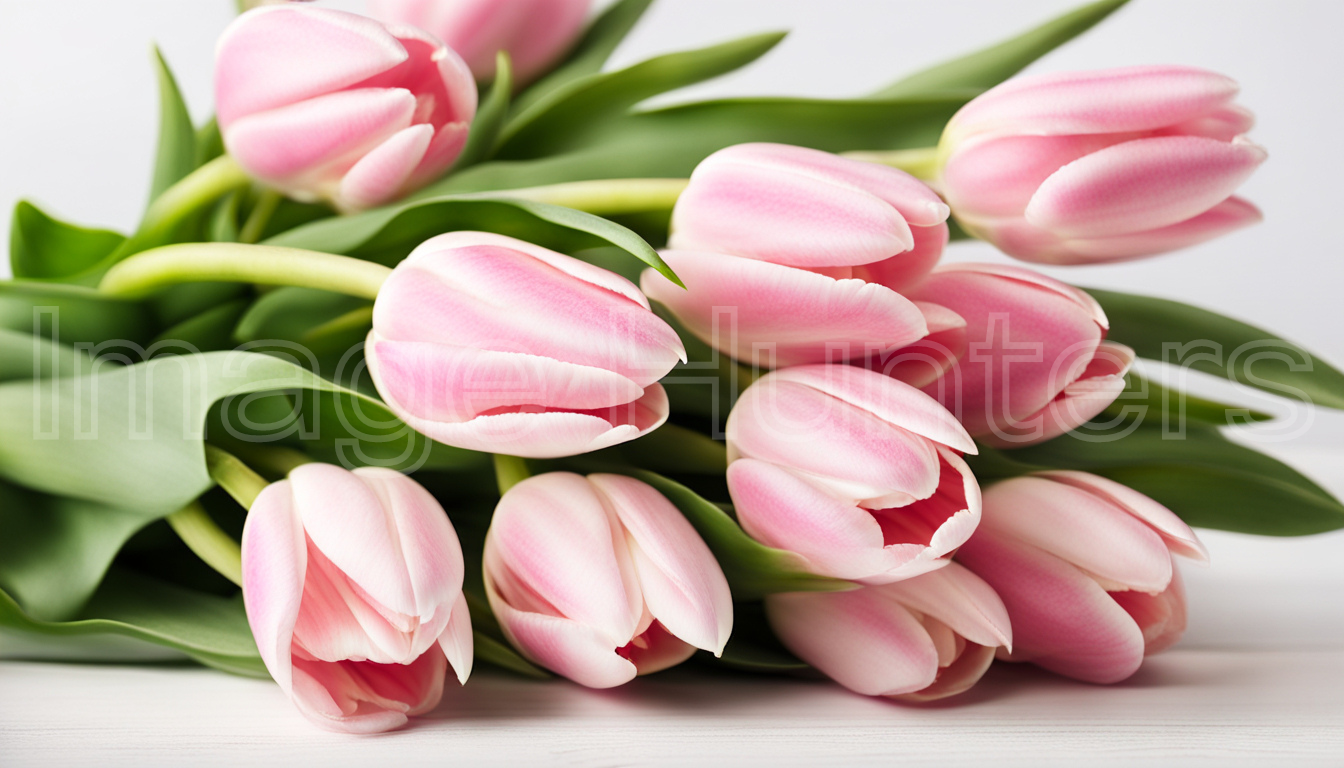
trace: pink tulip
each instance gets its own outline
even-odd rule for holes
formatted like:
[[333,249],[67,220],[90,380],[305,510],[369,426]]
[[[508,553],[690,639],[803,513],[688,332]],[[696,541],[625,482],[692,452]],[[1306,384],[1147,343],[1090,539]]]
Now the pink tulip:
[[1002,597],[1013,625],[1014,643],[1009,660],[1031,662],[1066,676],[1094,683],[1113,683],[1127,678],[1138,669],[1144,656],[1167,648],[1179,639],[1186,625],[1185,596],[1171,554],[1207,561],[1207,552],[1189,527],[1167,508],[1121,484],[1085,472],[1050,471],[1003,481],[985,490],[983,522],[974,536],[958,551],[957,560],[988,582]]
[[984,442],[999,447],[1024,446],[1066,433],[1101,413],[1124,390],[1124,376],[1135,355],[1128,347],[1104,340],[1109,323],[1098,303],[1083,291],[1021,267],[960,263],[941,266],[909,294],[914,298],[942,306],[963,318],[965,355],[941,379],[923,388],[960,417],[968,432]]
[[261,656],[269,672],[307,718],[329,730],[362,733],[390,730],[435,707],[441,697],[447,665],[465,682],[473,660],[470,616],[461,590],[465,568],[458,539],[442,508],[421,485],[393,470],[362,467],[351,472],[332,465],[305,464],[263,490],[250,509],[242,540],[243,594],[247,615]]
[[950,554],[972,534],[980,516],[980,491],[959,452],[975,453],[974,443],[950,413],[921,391],[886,376],[857,367],[815,365],[783,369],[764,376],[745,391],[730,414],[726,427],[729,459],[728,485],[742,528],[764,544],[802,554],[814,573],[880,585],[915,576],[946,565]]
[[395,268],[378,295],[365,353],[374,383],[391,410],[416,430],[440,442],[464,448],[529,457],[556,457],[588,452],[636,438],[660,426],[668,418],[668,397],[658,382],[686,353],[674,330],[650,311],[648,302],[634,285],[614,274],[581,261],[513,238],[479,232],[455,232],[427,240]]
[[489,602],[507,637],[522,654],[536,663],[587,687],[604,688],[625,684],[637,675],[659,671],[685,661],[698,648],[721,654],[732,628],[732,604],[728,584],[711,552],[679,510],[651,486],[621,475],[550,473],[527,479],[507,491],[497,506],[485,544],[484,573]]
[[769,623],[783,644],[795,655],[850,690],[866,695],[891,697],[908,701],[930,701],[960,694],[973,686],[990,666],[998,646],[1011,647],[1012,637],[1007,610],[992,588],[965,568],[953,563],[941,569],[902,582],[844,592],[789,593],[768,596],[765,601]]
[[497,52],[503,50],[509,52],[516,79],[521,82],[530,82],[558,60],[572,45],[582,30],[592,0],[369,0],[370,12],[384,21],[417,26],[432,33],[463,57],[477,79],[486,80],[494,78]]
[[215,92],[219,123],[227,150],[250,175],[301,201],[328,200],[343,210],[356,210],[384,204],[443,175],[461,152],[478,102],[474,81],[462,60],[432,36],[410,26],[385,26],[367,18],[335,10],[290,4],[259,7],[238,17],[225,31],[217,46]]
[[1261,220],[1258,209],[1232,194],[1268,156],[1263,149],[1243,138],[1254,122],[1250,112],[1233,103],[1238,84],[1222,75],[1184,66],[1144,66],[1096,71],[1055,73],[1012,79],[972,100],[948,124],[940,147],[947,159],[940,183],[962,227],[1015,257],[1039,263],[1082,264],[1130,260],[1191,246]]
[[[685,291],[650,269],[640,280],[646,294],[668,307],[694,335],[733,357],[767,367],[849,360],[902,348],[930,332],[921,309],[895,291],[923,276],[937,261],[947,240],[947,208],[931,189],[902,171],[806,148],[772,144],[744,144],[718,151],[700,163],[674,208],[667,261],[686,285]],[[884,286],[867,281],[876,273],[890,278]]]

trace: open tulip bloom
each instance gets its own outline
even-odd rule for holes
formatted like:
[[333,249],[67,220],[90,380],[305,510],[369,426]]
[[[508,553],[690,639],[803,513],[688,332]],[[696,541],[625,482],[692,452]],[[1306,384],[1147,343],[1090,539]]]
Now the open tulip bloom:
[[[1064,272],[943,258],[976,236],[1014,258],[1058,267],[1131,260],[1213,241],[1262,217],[1237,191],[1268,155],[1247,137],[1253,122],[1229,77],[1186,65],[1010,75],[1124,3],[1097,1],[994,48],[856,100],[739,99],[645,109],[636,102],[750,62],[774,44],[768,35],[613,69],[603,62],[650,4],[645,0],[379,0],[368,17],[302,3],[263,4],[227,25],[214,52],[215,119],[198,128],[161,58],[162,138],[145,218],[129,236],[67,223],[21,201],[12,220],[12,279],[0,283],[0,539],[14,556],[0,557],[0,631],[45,632],[52,657],[87,660],[93,630],[163,645],[220,670],[271,678],[306,718],[329,730],[368,734],[400,727],[439,704],[449,675],[465,685],[475,663],[607,689],[677,666],[810,669],[857,693],[916,703],[962,694],[1005,659],[1092,683],[1120,682],[1183,635],[1188,602],[1173,557],[1208,558],[1190,524],[1258,534],[1301,535],[1344,528],[1344,504],[1288,466],[1225,439],[1218,427],[1270,417],[1148,381],[1148,360],[1185,365],[1276,395],[1344,409],[1344,372],[1253,326],[1178,302],[1075,286]],[[219,575],[180,566],[190,551]]]

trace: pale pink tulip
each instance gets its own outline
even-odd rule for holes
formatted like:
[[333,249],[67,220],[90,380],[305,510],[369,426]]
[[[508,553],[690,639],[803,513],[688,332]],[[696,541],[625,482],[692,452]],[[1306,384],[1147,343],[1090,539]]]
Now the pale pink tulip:
[[733,357],[766,367],[852,360],[899,349],[925,336],[930,330],[922,311],[896,291],[926,274],[938,260],[947,241],[947,207],[927,185],[898,170],[806,148],[773,144],[743,144],[718,151],[700,163],[676,204],[666,260],[686,285],[684,290],[650,269],[640,280],[647,295],[668,307],[695,336]]
[[416,430],[440,442],[464,448],[529,457],[556,457],[588,452],[636,438],[660,426],[668,417],[668,399],[659,381],[686,353],[676,333],[650,310],[646,299],[633,284],[606,270],[523,241],[489,233],[455,232],[427,240],[395,268],[378,295],[365,351],[372,379],[389,408]]
[[950,554],[972,534],[980,517],[980,487],[958,452],[975,453],[974,443],[954,417],[929,396],[887,376],[853,366],[812,365],[782,369],[764,376],[743,393],[730,415],[726,427],[730,465],[726,476],[737,516],[744,529],[762,543],[801,554],[815,573],[874,585],[909,578],[946,565]]
[[1094,71],[1054,73],[1012,79],[972,100],[949,121],[940,147],[946,159],[941,186],[961,226],[1017,258],[1040,263],[1079,264],[1121,261],[1159,254],[1202,242],[1259,221],[1262,215],[1252,204],[1231,195],[1267,157],[1265,150],[1243,138],[1254,122],[1250,112],[1232,102],[1239,88],[1232,79],[1204,70],[1181,66],[1144,66]]
[[1007,480],[989,487],[984,493],[984,516],[979,531],[957,552],[957,560],[988,582],[1003,599],[1012,622],[1014,640],[1011,654],[999,654],[1009,660],[1031,662],[1066,676],[1094,683],[1113,683],[1127,678],[1138,669],[1144,656],[1164,649],[1178,640],[1186,626],[1185,596],[1172,553],[1206,562],[1208,553],[1188,526],[1161,504],[1119,483],[1083,472],[1051,471]]
[[1124,375],[1135,357],[1132,349],[1104,339],[1109,323],[1099,304],[1083,291],[1022,267],[960,263],[940,266],[909,295],[946,308],[964,320],[963,355],[944,376],[923,388],[957,415],[969,433],[996,447],[1024,446],[1061,435],[1100,414],[1124,390]]
[[507,637],[523,655],[542,666],[588,687],[605,688],[624,684],[638,675],[659,671],[687,660],[697,648],[721,654],[732,628],[732,603],[728,584],[712,553],[680,511],[650,485],[626,476],[602,474],[547,473],[524,480],[506,492],[495,510],[484,551],[484,575],[489,602]]
[[795,655],[850,690],[866,695],[891,697],[907,701],[930,701],[960,694],[974,685],[989,667],[999,646],[1011,648],[1012,638],[1008,614],[1002,601],[984,581],[954,562],[941,569],[897,583],[866,587],[854,591],[775,594],[764,599],[769,622],[779,639]]
[[558,60],[572,46],[582,29],[592,0],[370,0],[369,9],[374,16],[385,21],[413,25],[427,30],[442,40],[463,58],[477,79],[488,80],[495,76],[496,53],[502,50],[509,53],[516,81],[530,82]]
[[326,729],[359,733],[378,732],[402,726],[412,716],[431,710],[440,699],[448,665],[464,683],[472,668],[473,650],[470,618],[462,590],[464,567],[459,541],[440,504],[419,484],[395,471],[379,468],[344,469],[328,464],[305,464],[263,490],[250,509],[242,539],[243,595],[248,618],[261,656],[270,673],[306,717]]
[[300,201],[327,200],[345,211],[381,205],[425,184],[446,172],[463,148],[477,105],[476,85],[462,60],[435,38],[411,26],[385,26],[365,17],[329,9],[292,4],[264,6],[242,14],[225,30],[217,46],[215,92],[219,124],[227,150],[250,175]]

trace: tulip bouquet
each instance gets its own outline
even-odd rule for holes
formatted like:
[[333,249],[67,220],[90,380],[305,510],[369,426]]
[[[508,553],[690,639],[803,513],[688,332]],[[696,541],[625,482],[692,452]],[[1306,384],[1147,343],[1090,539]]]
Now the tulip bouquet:
[[1025,263],[1094,264],[1149,257],[1222,236],[1261,218],[1234,190],[1266,159],[1230,78],[1184,66],[1018,75],[1020,69],[1113,13],[1125,0],[1100,0],[1010,39],[852,99],[736,98],[643,108],[648,98],[733,71],[765,55],[781,36],[765,34],[606,70],[603,64],[651,0],[618,0],[592,16],[587,0],[380,0],[366,17],[309,4],[269,4],[242,12],[216,46],[215,119],[193,126],[168,66],[160,57],[161,131],[149,206],[130,235],[69,224],[24,201],[14,211],[10,279],[0,284],[0,636],[10,654],[99,661],[184,656],[226,672],[273,678],[308,719],[331,730],[375,733],[435,707],[450,674],[466,685],[475,662],[603,689],[686,662],[780,674],[824,675],[861,694],[924,702],[967,691],[995,661],[1026,662],[1093,684],[1120,681],[1183,634],[1187,607],[1175,558],[1207,559],[1191,526],[1299,536],[1344,527],[1342,504],[1289,466],[1228,440],[1219,428],[1269,417],[1159,384],[1155,372],[1194,368],[1290,400],[1344,408],[1344,374],[1267,331],[1178,302],[1071,286],[1025,267],[942,261],[951,241],[978,237]]

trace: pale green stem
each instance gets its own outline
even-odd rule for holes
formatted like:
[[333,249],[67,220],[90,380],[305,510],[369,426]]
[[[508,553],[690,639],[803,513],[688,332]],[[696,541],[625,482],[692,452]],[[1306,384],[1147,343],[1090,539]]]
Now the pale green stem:
[[500,454],[494,454],[493,460],[498,488],[501,496],[514,486],[530,477],[531,473],[524,459],[517,457]]
[[183,542],[210,567],[236,585],[242,586],[241,547],[213,521],[198,502],[193,502],[182,509],[168,516],[167,521]]
[[492,191],[471,195],[486,198],[520,199],[562,206],[602,216],[663,210],[671,210],[679,196],[689,183],[687,179],[664,178],[646,178],[642,179],[612,179],[581,181],[527,188]]
[[257,243],[282,199],[282,195],[274,189],[266,188],[261,194],[249,214],[239,234],[239,242],[246,244]]
[[244,508],[250,509],[256,498],[270,483],[233,455],[212,445],[206,444],[205,449],[208,473],[212,479]]
[[142,298],[162,288],[181,283],[198,282],[241,282],[314,288],[373,300],[392,269],[375,263],[349,257],[281,247],[228,243],[187,243],[160,247],[134,255],[116,265],[105,274],[98,289],[106,295],[124,298]]
[[942,160],[937,146],[911,149],[882,151],[856,151],[842,153],[842,156],[897,168],[925,181],[934,180],[941,173]]
[[162,192],[150,205],[137,231],[120,246],[109,259],[113,263],[135,253],[165,242],[175,226],[192,214],[234,190],[249,184],[250,179],[238,164],[228,155],[224,155],[203,165]]

